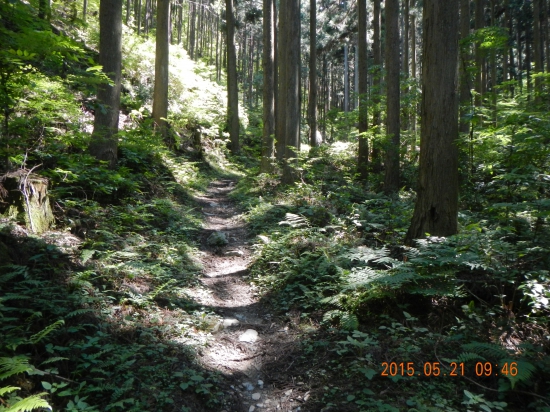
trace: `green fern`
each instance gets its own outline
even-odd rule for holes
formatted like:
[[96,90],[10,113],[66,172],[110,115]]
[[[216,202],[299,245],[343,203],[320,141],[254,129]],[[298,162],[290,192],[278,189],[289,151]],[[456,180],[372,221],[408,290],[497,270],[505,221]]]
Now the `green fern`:
[[[526,361],[516,360],[508,358],[499,361],[499,365],[503,365],[507,363],[509,367],[508,374],[504,375],[509,379],[512,390],[517,382],[528,382],[536,371],[536,366]],[[515,361],[517,365],[517,373],[514,377],[510,371],[510,365]]]
[[6,378],[20,373],[29,372],[34,369],[29,363],[27,357],[21,356],[10,357],[4,357],[0,358],[0,381]]
[[94,309],[77,309],[65,315],[65,318],[70,318],[83,315],[87,313],[94,312]]
[[340,322],[339,324],[342,329],[347,330],[355,330],[357,329],[359,325],[359,321],[356,315],[348,312],[343,312],[340,316]]
[[496,360],[509,356],[508,352],[497,344],[480,342],[472,342],[461,346],[466,351],[472,352],[482,356],[490,360]]
[[148,300],[154,300],[158,295],[161,292],[169,286],[177,282],[175,279],[170,279],[170,280],[159,286],[151,293],[150,294],[149,293]]
[[52,357],[41,363],[41,365],[44,365],[54,363],[59,361],[68,360],[69,360],[69,358],[63,357]]
[[0,390],[0,396],[2,396],[8,393],[10,393],[14,391],[22,389],[19,387],[8,386],[6,387],[1,387]]
[[11,406],[6,409],[5,408],[5,412],[29,412],[37,409],[44,408],[49,410],[53,410],[52,409],[48,402],[41,397],[48,394],[46,393],[40,393],[25,398],[20,400]]
[[310,225],[308,219],[303,216],[291,213],[286,213],[285,218],[286,219],[280,222],[279,221],[279,225],[286,225],[291,227],[294,228],[309,227]]
[[63,320],[59,320],[48,326],[41,331],[36,334],[32,335],[29,339],[29,343],[35,344],[39,342],[48,335],[55,330],[59,328],[64,325],[64,321]]
[[478,361],[485,360],[487,359],[477,353],[467,352],[463,352],[458,356],[457,361],[460,363],[466,363],[470,361]]

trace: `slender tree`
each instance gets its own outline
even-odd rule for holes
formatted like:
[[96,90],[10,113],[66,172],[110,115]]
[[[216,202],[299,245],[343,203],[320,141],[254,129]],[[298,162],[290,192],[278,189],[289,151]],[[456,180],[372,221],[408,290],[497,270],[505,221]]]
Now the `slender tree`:
[[[476,96],[475,102],[478,107],[482,105],[483,97],[485,93],[486,82],[485,75],[485,61],[481,47],[481,42],[477,41],[475,45],[476,74],[476,80],[475,84]],[[479,30],[485,27],[485,0],[476,0],[475,5],[475,29]]]
[[234,154],[240,151],[239,135],[238,93],[237,74],[237,67],[235,46],[234,37],[235,25],[233,7],[233,0],[226,0],[226,18],[227,40],[227,79],[228,95],[227,118],[227,126],[230,136],[231,146],[231,150]]
[[[541,19],[542,0],[533,0],[533,48],[534,66],[535,72],[539,73],[544,71],[543,48],[543,41]],[[538,77],[535,80],[535,103],[541,103],[542,82],[542,78]]]
[[[373,42],[372,46],[373,54],[373,74],[372,101],[374,105],[372,122],[375,135],[378,136],[381,122],[381,109],[379,106],[381,101],[382,77],[382,57],[380,35],[380,19],[381,9],[380,0],[374,0],[373,5]],[[381,171],[381,162],[379,145],[375,142],[373,142],[372,153],[372,170],[376,173]]]
[[274,81],[274,31],[273,0],[263,0],[263,132],[262,149],[261,172],[269,172],[271,169],[271,164],[274,153],[274,93],[275,84]]
[[316,0],[310,0],[310,25],[309,29],[310,45],[309,68],[309,85],[308,108],[309,138],[311,147],[314,147],[318,145],[317,132],[317,69],[317,50],[316,31],[317,15],[316,17],[317,7]]
[[297,177],[294,171],[293,162],[299,148],[300,110],[300,7],[300,0],[282,0],[280,6],[280,24],[279,47],[281,51],[279,62],[280,67],[279,88],[279,95],[280,101],[285,103],[279,106],[280,116],[283,126],[282,130],[276,130],[278,139],[285,139],[284,163],[282,181],[284,183],[293,183]]
[[387,193],[395,193],[399,188],[399,159],[400,137],[400,63],[399,40],[399,0],[386,0],[385,12],[386,26],[386,40],[385,45],[387,97],[386,129],[388,140],[386,147],[384,191]]
[[366,0],[358,0],[357,5],[358,9],[357,13],[358,17],[358,45],[357,49],[358,79],[359,108],[358,129],[359,133],[358,150],[358,163],[357,167],[360,178],[364,180],[368,177],[368,153],[369,155],[368,140],[366,134],[368,127],[368,104],[367,100],[368,84],[367,72],[368,68],[367,63],[367,19]]
[[153,100],[153,118],[161,134],[166,138],[168,136],[166,119],[168,114],[168,92],[169,70],[169,40],[170,18],[170,0],[157,0],[157,16],[156,39],[155,72],[155,76]]
[[436,236],[448,236],[457,233],[458,199],[458,152],[456,141],[458,134],[458,101],[456,89],[458,42],[459,0],[446,0],[444,7],[439,0],[424,0],[423,19],[422,93],[421,116],[421,142],[418,195],[411,224],[405,240],[410,244],[414,239],[426,237],[426,233]]
[[115,135],[118,131],[121,83],[122,28],[122,0],[101,0],[99,14],[100,33],[99,48],[99,63],[103,68],[103,72],[107,74],[113,84],[103,84],[99,86],[97,95],[98,107],[95,112],[94,129],[89,149],[90,153],[98,159],[109,162],[109,167],[115,168],[117,160],[117,139]]
[[[469,63],[471,59],[470,53],[467,45],[463,43],[460,53],[460,103],[461,111],[460,130],[463,134],[469,132],[470,123],[467,119],[466,116],[469,111],[469,107],[471,104],[471,85],[470,76],[468,71]],[[463,40],[470,35],[470,7],[469,0],[460,0],[460,36]]]

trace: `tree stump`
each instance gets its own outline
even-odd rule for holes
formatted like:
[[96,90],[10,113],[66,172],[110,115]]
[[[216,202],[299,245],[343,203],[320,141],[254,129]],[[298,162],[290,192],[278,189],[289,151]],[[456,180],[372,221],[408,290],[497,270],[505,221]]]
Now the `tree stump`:
[[19,223],[24,224],[32,233],[39,234],[49,230],[55,221],[48,197],[48,180],[25,169],[22,169],[17,171],[8,173],[0,178],[0,215],[14,219]]

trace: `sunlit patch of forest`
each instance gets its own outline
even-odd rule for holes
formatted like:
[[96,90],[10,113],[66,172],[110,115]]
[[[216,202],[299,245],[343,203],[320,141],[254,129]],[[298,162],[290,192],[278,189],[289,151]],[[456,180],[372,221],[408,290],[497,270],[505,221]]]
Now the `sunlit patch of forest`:
[[262,0],[1,0],[0,5],[0,411],[242,411],[234,392],[236,377],[201,364],[201,352],[213,338],[221,313],[195,299],[203,270],[199,247],[205,216],[196,200],[216,178],[238,181],[230,196],[246,223],[253,259],[244,277],[275,320],[300,336],[298,345],[268,385],[282,391],[299,384],[308,391],[297,411],[489,411],[550,411],[550,1],[542,0],[347,0]]

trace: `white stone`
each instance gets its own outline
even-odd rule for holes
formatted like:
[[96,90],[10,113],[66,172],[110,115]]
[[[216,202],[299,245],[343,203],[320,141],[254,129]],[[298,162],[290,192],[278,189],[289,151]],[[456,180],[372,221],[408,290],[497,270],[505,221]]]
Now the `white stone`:
[[246,342],[255,342],[258,338],[258,333],[257,331],[252,329],[249,329],[239,336],[239,341]]
[[293,390],[291,388],[289,391],[288,389],[285,393],[286,396],[290,396]]
[[231,318],[224,318],[222,324],[224,328],[226,328],[239,325],[239,321],[237,319]]
[[255,406],[252,405],[251,407],[250,405],[249,412],[253,412],[255,410]]
[[240,250],[230,250],[232,251],[228,251],[223,255],[230,257],[235,256],[242,257],[244,256],[244,252]]
[[242,385],[246,390],[251,391],[254,389],[254,385],[252,385],[252,384],[248,382],[244,382]]
[[255,400],[259,400],[261,398],[261,394],[259,393],[256,393],[252,394],[252,399]]

